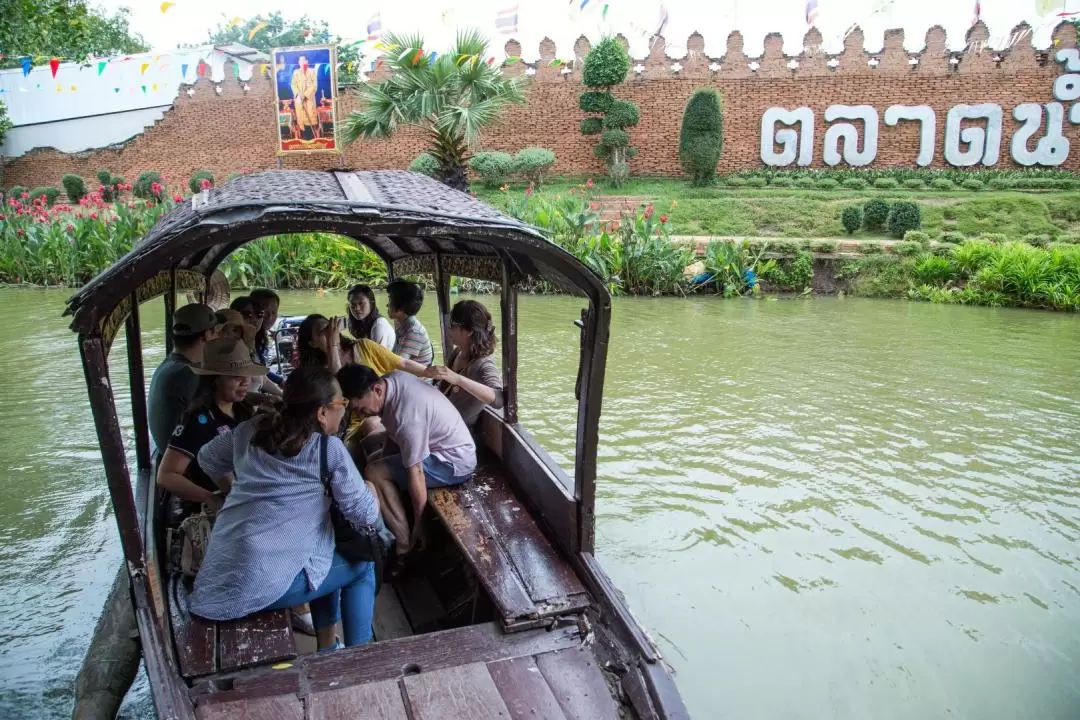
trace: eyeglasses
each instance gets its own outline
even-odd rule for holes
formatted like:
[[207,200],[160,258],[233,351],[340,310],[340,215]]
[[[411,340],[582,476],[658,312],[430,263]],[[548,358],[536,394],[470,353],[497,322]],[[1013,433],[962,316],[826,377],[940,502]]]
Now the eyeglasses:
[[345,398],[335,398],[327,405],[331,406],[343,408],[348,407],[349,400]]

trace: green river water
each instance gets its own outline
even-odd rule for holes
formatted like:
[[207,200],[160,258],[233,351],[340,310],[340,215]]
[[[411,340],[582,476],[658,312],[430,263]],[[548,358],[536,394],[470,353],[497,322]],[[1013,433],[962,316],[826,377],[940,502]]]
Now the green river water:
[[[1080,319],[1074,315],[852,299],[749,301],[705,299],[622,299],[615,302],[599,461],[597,554],[671,664],[693,716],[700,718],[1076,718],[1080,712]],[[0,290],[5,326],[0,338],[0,588],[7,605],[0,618],[0,718],[69,718],[72,684],[120,557],[74,337],[60,316],[68,291],[7,290]],[[573,469],[573,391],[579,300],[525,296],[521,309],[521,401],[523,422],[567,469]],[[143,306],[146,372],[162,359],[162,303]],[[342,313],[342,296],[294,293],[284,298],[285,313]],[[127,719],[152,716],[145,680],[140,678],[122,713]],[[124,415],[129,401],[121,341],[113,351],[114,385]],[[433,328],[434,311],[426,307],[420,318]]]

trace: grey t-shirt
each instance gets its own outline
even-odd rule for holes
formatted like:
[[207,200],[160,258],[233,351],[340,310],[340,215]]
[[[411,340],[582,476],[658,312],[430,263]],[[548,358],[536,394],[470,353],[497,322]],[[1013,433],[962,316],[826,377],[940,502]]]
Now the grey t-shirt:
[[[497,410],[503,406],[503,389],[502,376],[491,356],[472,359],[460,373],[464,377],[496,390],[496,400],[490,405]],[[467,425],[471,426],[475,424],[485,403],[460,387],[451,386],[447,388],[441,388],[461,415]],[[452,368],[460,353],[459,348],[454,348],[448,359],[447,366]]]
[[181,421],[198,387],[198,378],[191,370],[191,363],[184,355],[174,352],[169,355],[155,371],[151,380],[148,398],[148,419],[150,432],[155,448],[163,454],[176,427]]
[[466,424],[459,413],[446,397],[434,387],[407,373],[396,371],[385,376],[386,390],[384,405],[380,416],[389,436],[399,447],[403,464],[407,468],[420,463],[429,455],[450,464],[456,477],[474,472],[476,465],[475,444]]

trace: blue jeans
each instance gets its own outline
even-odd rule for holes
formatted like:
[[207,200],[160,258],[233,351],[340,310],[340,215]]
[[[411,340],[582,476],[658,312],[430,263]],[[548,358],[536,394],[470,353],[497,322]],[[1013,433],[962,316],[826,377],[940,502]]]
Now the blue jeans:
[[345,646],[363,645],[372,639],[372,623],[376,586],[373,562],[351,563],[335,551],[329,572],[319,587],[310,591],[306,573],[302,569],[297,575],[289,589],[267,609],[284,609],[310,603],[314,627],[318,629],[332,626],[341,620],[343,625],[344,641]]
[[[464,483],[472,478],[473,473],[458,476],[454,476],[452,465],[439,459],[433,455],[428,455],[422,462],[423,469],[427,488],[448,487]],[[403,491],[408,492],[408,470],[403,464],[400,454],[387,457],[384,461],[395,484]]]

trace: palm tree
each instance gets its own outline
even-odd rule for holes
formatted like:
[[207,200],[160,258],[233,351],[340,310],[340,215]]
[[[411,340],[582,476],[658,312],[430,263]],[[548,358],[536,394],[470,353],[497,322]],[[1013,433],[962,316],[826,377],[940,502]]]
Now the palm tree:
[[351,113],[342,123],[342,133],[346,144],[362,138],[387,138],[403,125],[415,125],[424,129],[429,139],[429,152],[438,162],[440,180],[451,187],[467,191],[466,160],[482,129],[492,123],[504,107],[511,103],[524,103],[519,79],[504,78],[499,67],[484,62],[489,44],[477,30],[459,31],[453,50],[433,58],[425,49],[422,36],[387,35],[383,41],[386,51],[385,61],[393,72],[392,78],[380,83],[364,83],[358,89],[361,109]]

